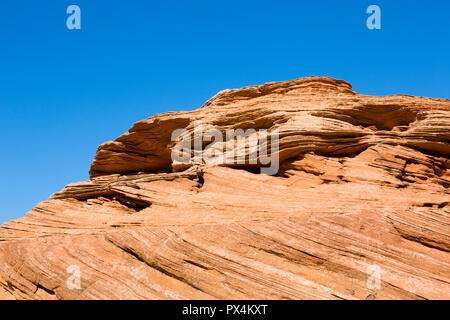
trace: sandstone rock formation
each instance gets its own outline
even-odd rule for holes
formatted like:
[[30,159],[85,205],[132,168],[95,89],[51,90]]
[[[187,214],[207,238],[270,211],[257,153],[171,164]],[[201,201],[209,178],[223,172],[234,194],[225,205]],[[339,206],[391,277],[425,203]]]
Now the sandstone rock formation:
[[[381,97],[360,95],[345,81],[321,77],[311,77],[220,92],[197,110],[190,112],[169,112],[138,122],[117,140],[100,145],[91,167],[89,181],[70,184],[37,206],[20,219],[5,223],[0,229],[0,298],[9,299],[450,299],[450,160],[450,100],[397,95]],[[278,129],[280,168],[277,175],[271,176],[259,173],[260,164],[190,163],[181,165],[172,161],[171,153],[180,141],[171,141],[171,132],[181,127],[194,134],[194,121],[201,121],[204,129]],[[80,288],[68,288],[70,265],[80,269]],[[246,146],[242,151],[249,156],[252,151]]]

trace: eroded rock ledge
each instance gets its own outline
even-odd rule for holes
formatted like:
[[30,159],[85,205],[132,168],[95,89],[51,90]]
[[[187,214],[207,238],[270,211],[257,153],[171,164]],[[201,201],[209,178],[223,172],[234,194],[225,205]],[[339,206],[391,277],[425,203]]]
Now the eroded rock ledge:
[[[450,299],[450,173],[450,100],[399,95],[382,97],[358,95],[346,81],[320,77],[312,77],[222,91],[196,111],[164,113],[138,122],[116,140],[100,146],[91,167],[90,181],[70,184],[30,211],[23,218],[6,223],[0,229],[0,298],[23,299],[382,299]],[[254,165],[235,166],[224,163],[209,165],[192,163],[180,169],[172,162],[171,153],[180,141],[170,141],[173,130],[183,128],[192,133],[194,121],[202,121],[204,128],[279,130],[280,171],[274,176],[259,174]],[[81,289],[71,289],[66,286],[69,266],[79,266],[81,274]],[[374,266],[381,271],[380,288],[374,288],[367,283]]]
[[397,96],[378,97],[359,95],[351,90],[351,86],[345,81],[319,77],[310,77],[296,80],[222,91],[197,110],[190,112],[165,113],[136,123],[132,128],[114,141],[105,143],[99,147],[90,171],[92,177],[117,173],[126,174],[140,171],[147,172],[172,172],[174,168],[171,158],[171,151],[177,145],[177,141],[171,142],[171,135],[174,130],[181,128],[185,129],[193,134],[195,120],[201,121],[204,129],[215,128],[224,132],[228,129],[258,129],[278,130],[280,134],[280,161],[290,159],[309,152],[328,156],[351,155],[379,144],[399,145],[422,151],[427,154],[445,156],[450,154],[450,137],[449,100],[431,99],[406,96]]

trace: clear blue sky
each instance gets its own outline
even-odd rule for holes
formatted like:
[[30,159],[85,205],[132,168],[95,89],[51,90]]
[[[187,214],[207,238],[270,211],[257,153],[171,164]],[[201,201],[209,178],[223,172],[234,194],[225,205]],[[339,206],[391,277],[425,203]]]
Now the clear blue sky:
[[[331,76],[349,81],[357,92],[378,95],[401,93],[434,97],[450,98],[450,1],[377,0],[333,1],[244,1],[197,0],[181,1],[44,0],[36,1],[0,1],[0,96],[1,146],[0,223],[22,216],[36,204],[69,183],[87,179],[89,167],[98,145],[123,133],[135,122],[161,112],[195,109],[219,90],[314,75]],[[66,8],[71,4],[79,5],[82,12],[82,31],[69,31],[66,27]],[[382,30],[366,29],[366,8],[373,3],[379,5],[382,12]]]

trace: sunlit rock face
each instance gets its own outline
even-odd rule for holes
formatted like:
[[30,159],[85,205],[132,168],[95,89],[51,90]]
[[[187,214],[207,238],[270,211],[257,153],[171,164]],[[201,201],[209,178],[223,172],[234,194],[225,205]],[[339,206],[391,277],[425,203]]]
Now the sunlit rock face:
[[[346,81],[320,77],[311,77],[223,91],[192,112],[170,112],[139,121],[121,136],[100,146],[90,169],[91,180],[71,184],[38,205],[22,218],[4,224],[0,229],[0,298],[9,299],[450,299],[450,172],[450,100],[399,95],[380,97],[357,94]],[[253,150],[250,144],[234,144],[226,151],[226,140],[202,141],[199,147],[180,153],[189,156],[211,147],[224,155],[212,161],[195,161],[195,156],[183,163],[174,160],[174,152],[182,143],[183,137],[196,138],[195,123],[201,123],[203,131],[214,129],[226,137],[226,130],[266,130],[270,138],[277,131],[277,149],[270,142],[266,148],[278,161],[278,170],[272,175],[261,173],[263,165],[258,153],[252,163]],[[241,163],[230,162],[236,154],[244,155],[245,161]],[[183,129],[185,134],[174,138],[173,131]],[[246,139],[260,140],[261,136],[251,133]]]

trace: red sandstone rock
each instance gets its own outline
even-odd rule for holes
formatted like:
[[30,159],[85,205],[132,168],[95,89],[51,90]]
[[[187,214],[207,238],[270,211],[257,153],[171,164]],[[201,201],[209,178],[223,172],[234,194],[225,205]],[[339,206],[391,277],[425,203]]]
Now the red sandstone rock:
[[[320,77],[312,77],[220,92],[197,110],[190,112],[170,112],[137,122],[131,129],[114,141],[100,145],[91,167],[91,180],[68,185],[19,219],[4,224],[0,229],[0,299],[371,299],[450,299],[450,172],[450,100],[399,95],[382,97],[358,95],[346,81]],[[211,165],[192,162],[181,166],[171,160],[171,152],[181,141],[171,141],[171,132],[182,127],[192,134],[195,119],[202,121],[204,129],[263,129],[278,130],[280,137],[279,147],[280,169],[276,176],[259,174],[260,164],[236,165],[218,162]],[[67,288],[69,266],[79,266],[81,279],[80,289]],[[380,273],[380,287],[375,288],[369,284],[375,267]],[[251,151],[245,146],[241,151],[248,155]]]

